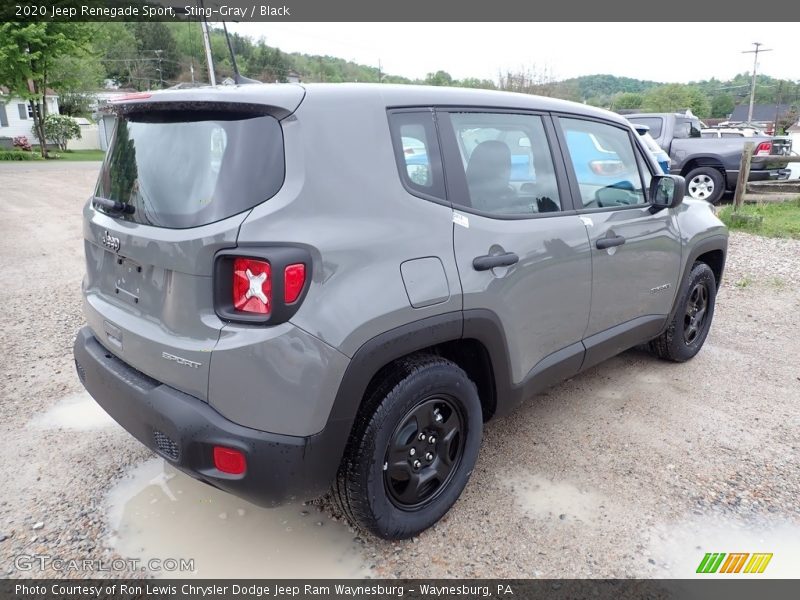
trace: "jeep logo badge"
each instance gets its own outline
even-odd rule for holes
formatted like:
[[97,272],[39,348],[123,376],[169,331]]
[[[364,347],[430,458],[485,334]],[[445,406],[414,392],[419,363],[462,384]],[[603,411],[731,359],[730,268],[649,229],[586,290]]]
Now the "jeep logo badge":
[[119,238],[111,236],[106,229],[101,239],[102,244],[107,248],[111,249],[115,252],[118,252],[120,248],[120,242]]

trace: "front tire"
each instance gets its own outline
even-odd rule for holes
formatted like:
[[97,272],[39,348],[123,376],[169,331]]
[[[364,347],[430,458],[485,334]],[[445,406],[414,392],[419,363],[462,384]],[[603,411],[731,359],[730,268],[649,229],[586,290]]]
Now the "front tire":
[[701,349],[709,332],[713,317],[717,290],[715,277],[710,267],[703,262],[696,262],[688,276],[688,285],[678,300],[676,312],[666,331],[660,336],[649,342],[649,349],[661,358],[678,362],[684,362],[694,357]]
[[403,539],[416,535],[441,519],[459,497],[470,476],[476,461],[482,436],[482,412],[476,386],[461,368],[451,361],[435,356],[420,356],[399,360],[380,374],[383,379],[368,396],[350,439],[333,490],[334,500],[351,523],[384,539]]
[[717,169],[713,167],[698,167],[689,172],[686,176],[687,193],[690,197],[706,201],[713,205],[717,205],[720,201],[725,191],[725,179],[723,174]]

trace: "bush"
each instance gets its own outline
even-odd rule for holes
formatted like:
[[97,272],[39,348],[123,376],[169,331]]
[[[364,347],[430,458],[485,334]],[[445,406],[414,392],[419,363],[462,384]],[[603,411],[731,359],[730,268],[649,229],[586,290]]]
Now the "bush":
[[0,161],[20,161],[41,160],[41,155],[37,152],[29,152],[18,150],[0,150]]
[[26,136],[23,135],[12,138],[12,146],[26,152],[31,152],[32,148],[31,144]]
[[[47,139],[55,142],[62,151],[66,151],[68,141],[72,139],[81,139],[81,134],[80,127],[74,119],[66,115],[52,114],[46,117],[44,124],[44,132]],[[36,136],[38,140],[38,132],[35,132]],[[42,143],[47,143],[43,140],[39,140]]]

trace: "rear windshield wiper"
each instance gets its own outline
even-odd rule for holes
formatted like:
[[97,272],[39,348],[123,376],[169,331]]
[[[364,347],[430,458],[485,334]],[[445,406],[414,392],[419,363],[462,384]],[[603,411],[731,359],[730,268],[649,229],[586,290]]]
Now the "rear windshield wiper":
[[133,214],[135,211],[135,206],[121,202],[117,200],[113,200],[100,197],[94,197],[93,204],[100,206],[110,212],[116,212],[124,214]]

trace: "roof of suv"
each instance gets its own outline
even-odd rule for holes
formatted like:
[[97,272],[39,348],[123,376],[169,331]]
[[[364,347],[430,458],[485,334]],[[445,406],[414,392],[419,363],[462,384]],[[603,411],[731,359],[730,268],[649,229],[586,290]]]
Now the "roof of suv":
[[582,104],[559,99],[518,93],[468,88],[391,84],[345,83],[314,84],[253,84],[229,86],[208,86],[185,89],[165,90],[135,94],[117,100],[112,104],[118,108],[166,102],[220,102],[261,104],[279,107],[284,113],[281,117],[286,116],[295,110],[306,96],[318,98],[328,97],[340,101],[371,98],[385,107],[420,106],[438,105],[443,106],[494,107],[564,112],[588,116],[595,116],[613,120],[627,125],[625,119],[612,112]]

